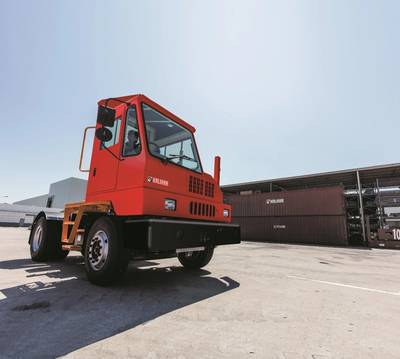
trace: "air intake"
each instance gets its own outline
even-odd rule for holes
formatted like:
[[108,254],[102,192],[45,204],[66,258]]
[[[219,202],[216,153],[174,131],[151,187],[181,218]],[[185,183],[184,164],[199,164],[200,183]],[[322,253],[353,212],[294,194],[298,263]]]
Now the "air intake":
[[198,216],[211,217],[215,217],[216,210],[214,205],[207,204],[198,202],[190,202],[189,210],[190,214]]
[[207,196],[208,197],[214,197],[214,184],[210,182],[204,180],[190,175],[189,180],[189,192]]

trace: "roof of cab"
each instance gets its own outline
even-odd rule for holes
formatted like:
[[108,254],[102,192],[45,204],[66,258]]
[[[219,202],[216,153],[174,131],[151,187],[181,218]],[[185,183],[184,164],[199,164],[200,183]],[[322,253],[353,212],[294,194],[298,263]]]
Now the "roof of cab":
[[193,133],[197,130],[194,127],[165,108],[153,100],[146,96],[142,94],[135,94],[131,95],[111,98],[102,99],[98,101],[98,105],[104,106],[107,101],[107,106],[113,107],[124,106],[122,105],[134,104],[138,100],[146,103],[152,107],[156,107],[157,110],[162,110],[166,116],[170,118],[176,122],[180,125],[186,128]]

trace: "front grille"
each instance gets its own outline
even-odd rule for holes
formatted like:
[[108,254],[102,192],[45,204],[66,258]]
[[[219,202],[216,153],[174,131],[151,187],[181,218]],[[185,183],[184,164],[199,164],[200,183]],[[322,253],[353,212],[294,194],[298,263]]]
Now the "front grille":
[[210,182],[204,180],[190,175],[189,180],[189,192],[207,196],[208,197],[214,197],[214,184]]
[[190,214],[200,216],[211,217],[215,217],[216,210],[214,205],[198,202],[190,202],[189,209]]
[[205,187],[205,196],[212,197],[214,197],[214,184],[210,182],[206,182]]

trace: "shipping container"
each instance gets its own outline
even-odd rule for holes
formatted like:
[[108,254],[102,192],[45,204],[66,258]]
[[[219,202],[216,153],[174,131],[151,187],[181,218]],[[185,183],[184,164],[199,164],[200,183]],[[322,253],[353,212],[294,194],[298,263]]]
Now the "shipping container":
[[310,216],[333,215],[345,215],[346,211],[343,186],[334,186],[332,187],[314,188],[310,189],[260,193],[245,195],[236,194],[226,195],[225,198],[226,202],[232,205],[232,217],[280,216]]
[[346,216],[296,216],[274,217],[234,217],[233,222],[240,224],[242,240],[268,242],[295,243],[317,244],[330,245],[347,245],[347,227]]
[[232,215],[233,221],[241,225],[242,240],[279,242],[286,243],[303,243],[333,245],[348,245],[347,227],[346,206],[343,187],[337,186],[297,190],[246,194],[227,194],[225,198],[226,202],[232,205]]

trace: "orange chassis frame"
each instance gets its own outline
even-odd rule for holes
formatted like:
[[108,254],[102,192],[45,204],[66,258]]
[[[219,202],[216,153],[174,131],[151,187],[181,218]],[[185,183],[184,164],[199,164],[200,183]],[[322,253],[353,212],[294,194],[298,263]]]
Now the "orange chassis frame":
[[[85,213],[109,213],[112,209],[112,203],[109,201],[99,201],[97,202],[81,202],[66,204],[64,211],[64,218],[62,227],[62,231],[61,242],[63,250],[71,250],[80,251],[82,250],[83,238],[85,234],[85,230],[79,228],[81,223],[82,218]],[[81,236],[82,240],[77,244],[76,242],[77,236]]]

